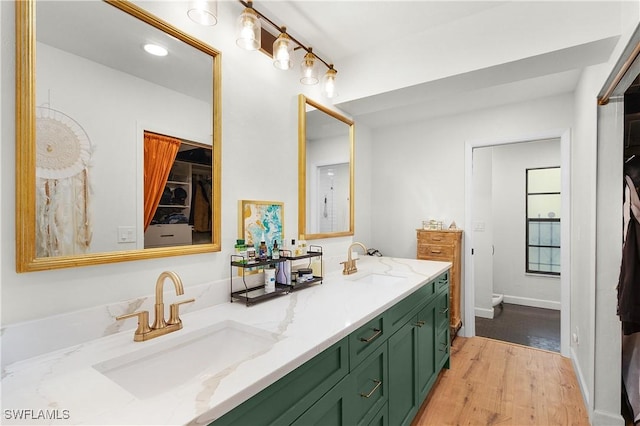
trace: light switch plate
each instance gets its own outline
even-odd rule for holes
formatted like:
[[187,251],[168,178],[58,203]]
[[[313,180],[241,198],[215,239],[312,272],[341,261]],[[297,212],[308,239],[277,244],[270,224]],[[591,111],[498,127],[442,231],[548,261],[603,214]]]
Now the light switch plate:
[[118,226],[118,243],[136,243],[136,234],[134,226]]

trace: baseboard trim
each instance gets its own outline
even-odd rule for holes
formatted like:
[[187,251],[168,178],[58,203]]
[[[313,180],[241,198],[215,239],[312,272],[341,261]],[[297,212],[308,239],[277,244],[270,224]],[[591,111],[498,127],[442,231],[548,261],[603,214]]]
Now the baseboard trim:
[[583,399],[588,411],[591,411],[590,406],[590,396],[585,377],[581,368],[577,361],[578,357],[573,346],[570,349],[572,365],[577,377],[578,382],[583,398]]
[[548,300],[530,298],[514,296],[504,295],[504,303],[514,304],[533,307],[543,308],[556,310],[561,311],[561,304],[562,303]]
[[480,308],[476,307],[475,310],[475,316],[478,317],[489,319],[493,319],[494,317],[494,312],[493,308],[489,309]]
[[620,413],[615,413],[602,411],[598,410],[594,410],[591,422],[593,426],[612,426],[616,425],[623,426],[625,425],[625,421]]

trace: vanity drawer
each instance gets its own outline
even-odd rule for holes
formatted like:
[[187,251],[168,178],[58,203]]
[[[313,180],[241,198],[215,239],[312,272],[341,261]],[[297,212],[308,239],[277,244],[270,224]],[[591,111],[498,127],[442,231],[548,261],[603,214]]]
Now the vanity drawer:
[[458,234],[452,232],[450,233],[440,231],[436,232],[423,231],[425,232],[418,231],[417,235],[419,243],[431,244],[442,245],[452,245],[456,243],[459,238]]
[[388,324],[391,330],[391,334],[402,327],[411,317],[415,315],[417,309],[423,306],[436,292],[436,280],[432,280],[398,303],[389,309],[387,316],[388,318]]
[[192,245],[192,230],[190,225],[186,224],[155,224],[148,227],[144,235],[145,248],[152,247],[156,247],[182,245]]
[[447,271],[439,276],[436,280],[436,292],[439,292],[445,289],[445,288],[449,287],[449,271]]
[[353,404],[351,408],[355,418],[352,419],[355,425],[368,425],[381,408],[386,404],[388,397],[388,374],[387,345],[381,345],[377,350],[365,360],[354,370],[350,373],[355,383],[355,387],[352,400]]
[[448,260],[452,258],[454,254],[454,246],[443,245],[423,244],[418,244],[418,258],[428,258],[432,260],[437,259],[443,259]]
[[350,367],[352,369],[356,367],[363,360],[376,350],[376,348],[386,341],[390,332],[387,328],[387,317],[385,312],[367,323],[349,335]]

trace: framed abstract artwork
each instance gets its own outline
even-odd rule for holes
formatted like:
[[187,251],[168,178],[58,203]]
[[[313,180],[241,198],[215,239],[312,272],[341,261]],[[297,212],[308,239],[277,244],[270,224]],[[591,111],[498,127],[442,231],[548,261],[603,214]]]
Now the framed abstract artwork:
[[269,248],[273,247],[274,240],[278,242],[278,246],[282,247],[284,240],[284,230],[283,226],[284,206],[282,202],[268,201],[244,200],[240,200],[238,209],[239,211],[239,227],[238,238],[244,239],[247,246],[258,247],[263,240]]

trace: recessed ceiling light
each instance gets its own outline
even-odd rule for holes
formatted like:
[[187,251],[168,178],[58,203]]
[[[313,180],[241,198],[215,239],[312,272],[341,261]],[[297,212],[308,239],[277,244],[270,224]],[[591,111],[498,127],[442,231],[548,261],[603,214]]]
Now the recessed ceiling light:
[[145,44],[144,46],[144,50],[148,53],[157,56],[166,56],[168,53],[167,49],[161,46],[154,44]]

